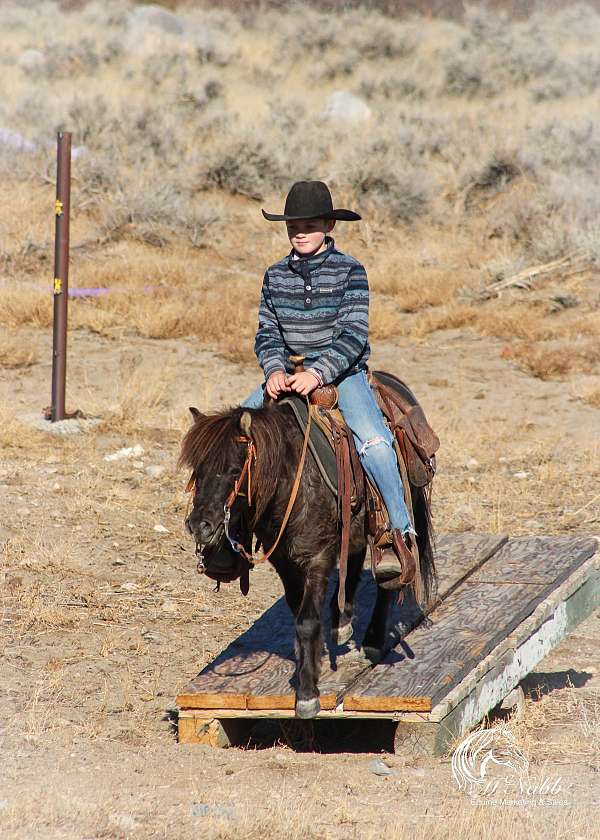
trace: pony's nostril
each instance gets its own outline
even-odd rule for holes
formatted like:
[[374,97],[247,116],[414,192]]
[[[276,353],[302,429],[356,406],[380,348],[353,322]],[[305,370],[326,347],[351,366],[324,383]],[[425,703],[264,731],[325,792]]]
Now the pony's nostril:
[[214,529],[212,524],[209,522],[204,520],[199,523],[197,530],[197,534],[204,540],[207,541],[212,535]]

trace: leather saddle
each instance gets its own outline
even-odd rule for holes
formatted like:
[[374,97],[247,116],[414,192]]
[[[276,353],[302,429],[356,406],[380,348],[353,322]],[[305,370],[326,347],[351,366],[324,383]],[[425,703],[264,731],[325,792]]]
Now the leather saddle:
[[[360,464],[351,431],[346,425],[340,411],[336,408],[337,392],[334,386],[327,385],[312,392],[309,399],[312,422],[309,442],[309,446],[324,480],[337,498],[340,529],[340,608],[344,608],[342,602],[349,537],[351,513],[365,504],[367,516],[367,535],[370,548],[373,573],[385,553],[392,550],[393,536],[384,502],[376,487],[369,481]],[[414,528],[411,487],[425,488],[432,481],[436,467],[435,454],[439,446],[439,439],[429,424],[422,409],[413,393],[403,381],[388,373],[378,371],[367,374],[375,396],[394,438],[398,464],[408,510]],[[307,427],[309,408],[303,399],[293,395],[280,400],[279,404],[288,404],[302,431]],[[415,578],[415,592],[420,591],[418,551],[416,541],[412,539],[412,571],[408,578]],[[380,584],[387,588],[402,588],[404,581],[402,576],[387,583]],[[297,370],[302,370],[302,357],[290,357]]]
[[[435,454],[440,444],[438,437],[430,426],[421,407],[409,387],[398,378],[385,372],[376,371],[367,375],[379,405],[400,449],[406,474],[403,480],[416,487],[424,487],[432,481],[436,468]],[[335,451],[333,427],[340,425],[350,433],[338,408],[327,408],[317,402],[312,405],[312,426],[308,445],[325,483],[335,496],[338,492],[338,467]],[[305,400],[295,395],[290,395],[277,401],[279,405],[288,404],[301,430],[305,430],[308,417],[308,408]],[[356,496],[356,486],[353,490],[353,501]],[[320,389],[314,392],[318,398]]]

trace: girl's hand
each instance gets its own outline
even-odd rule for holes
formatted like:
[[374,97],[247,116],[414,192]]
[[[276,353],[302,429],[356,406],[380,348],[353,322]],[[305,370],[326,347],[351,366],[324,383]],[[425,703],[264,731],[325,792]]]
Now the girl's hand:
[[308,371],[302,371],[289,376],[287,382],[292,391],[305,396],[309,394],[320,385],[318,378],[315,375]]
[[270,375],[266,384],[266,390],[269,396],[273,399],[277,399],[280,393],[285,391],[289,391],[287,376],[285,372],[281,371],[277,371]]

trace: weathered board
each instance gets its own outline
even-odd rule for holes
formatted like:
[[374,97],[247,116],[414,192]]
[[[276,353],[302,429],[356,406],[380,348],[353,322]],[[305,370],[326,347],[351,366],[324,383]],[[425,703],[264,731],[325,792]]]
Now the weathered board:
[[[468,730],[509,693],[570,630],[600,604],[600,557],[597,539],[581,537],[535,537],[512,539],[488,535],[465,534],[442,537],[438,544],[439,597],[426,623],[414,604],[406,603],[394,613],[390,642],[393,646],[383,662],[372,668],[356,649],[328,650],[329,662],[325,661],[320,686],[323,718],[391,718],[398,722],[396,740],[398,748],[443,753],[452,739]],[[293,671],[293,623],[285,603],[281,600],[199,674],[177,699],[180,709],[179,740],[225,745],[243,741],[246,721],[259,717],[293,717],[294,694],[290,681]],[[364,571],[354,624],[355,638],[362,639],[376,590],[370,574]]]
[[506,636],[513,630],[558,586],[597,550],[596,540],[589,538],[547,537],[511,539],[469,578],[469,585],[456,588],[430,615],[430,622],[421,624],[403,638],[382,662],[361,677],[344,695],[344,706],[347,710],[390,711],[416,710],[429,711]]
[[[285,601],[282,597],[254,623],[252,627],[233,642],[190,683],[177,698],[179,708],[208,709],[212,708],[263,709],[294,709],[295,695],[291,681],[295,670],[293,618]],[[476,572],[507,540],[507,536],[464,534],[442,536],[438,542],[437,559],[439,574],[439,597],[446,597],[470,574]],[[372,666],[355,648],[341,655],[329,646],[320,681],[321,707],[325,710],[335,708],[346,687]],[[370,572],[364,571],[357,591],[355,614],[353,620],[354,638],[362,640],[367,627],[376,594],[376,587]],[[423,615],[408,599],[404,605],[395,608],[391,617],[392,632],[401,635],[419,622]],[[329,618],[327,608],[324,612],[325,638],[329,638]],[[335,584],[333,579],[326,605]],[[390,646],[396,640],[392,636]]]

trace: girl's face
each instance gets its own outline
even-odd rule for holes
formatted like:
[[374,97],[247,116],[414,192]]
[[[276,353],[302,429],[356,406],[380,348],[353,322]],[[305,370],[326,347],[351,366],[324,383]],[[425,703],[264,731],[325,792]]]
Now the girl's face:
[[326,234],[332,230],[335,225],[335,220],[316,219],[286,221],[288,235],[291,245],[299,256],[308,256],[317,253],[324,248],[324,242]]

